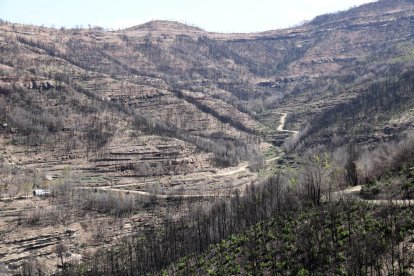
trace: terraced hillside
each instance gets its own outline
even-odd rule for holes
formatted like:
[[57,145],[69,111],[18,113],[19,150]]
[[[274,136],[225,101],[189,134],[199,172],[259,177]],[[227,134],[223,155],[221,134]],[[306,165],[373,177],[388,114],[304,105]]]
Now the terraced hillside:
[[[106,31],[100,28],[80,29],[56,29],[0,22],[0,160],[2,181],[0,185],[1,216],[0,221],[0,262],[12,270],[19,269],[26,260],[38,257],[49,263],[51,273],[56,267],[58,252],[64,244],[70,261],[76,261],[133,233],[156,227],[169,215],[180,217],[202,201],[209,206],[215,199],[243,194],[247,185],[259,181],[270,172],[297,162],[293,158],[309,147],[321,144],[333,149],[352,143],[374,147],[382,142],[398,140],[413,127],[414,19],[414,3],[408,0],[382,0],[335,14],[322,15],[303,25],[287,29],[248,34],[228,34],[212,33],[176,22],[156,21],[118,31]],[[34,189],[50,190],[52,197],[45,199],[31,196]],[[97,221],[111,225],[109,232],[100,233],[96,226]],[[39,237],[33,229],[44,232]]]

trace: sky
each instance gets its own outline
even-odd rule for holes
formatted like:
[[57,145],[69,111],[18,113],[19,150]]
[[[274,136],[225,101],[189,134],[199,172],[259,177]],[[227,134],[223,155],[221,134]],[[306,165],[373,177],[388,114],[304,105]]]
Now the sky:
[[255,32],[290,27],[311,19],[318,15],[339,11],[373,1],[369,0],[110,0],[0,0],[0,18],[15,23],[32,24],[58,28],[62,27],[70,28],[78,26],[88,27],[88,25],[105,27],[111,29],[119,29],[141,24],[155,19],[164,20],[174,20],[199,27],[207,31],[218,32]]

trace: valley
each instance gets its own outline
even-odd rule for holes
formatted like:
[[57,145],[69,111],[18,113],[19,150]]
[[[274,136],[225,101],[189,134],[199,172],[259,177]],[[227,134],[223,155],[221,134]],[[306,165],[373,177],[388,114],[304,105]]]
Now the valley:
[[[414,6],[411,0],[380,0],[344,11],[320,16],[294,27],[257,33],[214,33],[178,22],[157,20],[129,28],[109,31],[99,27],[60,29],[0,21],[0,274],[9,275],[262,275],[282,274],[313,275],[327,271],[333,275],[408,275],[414,271],[413,245],[414,151]],[[367,233],[376,238],[365,244]]]

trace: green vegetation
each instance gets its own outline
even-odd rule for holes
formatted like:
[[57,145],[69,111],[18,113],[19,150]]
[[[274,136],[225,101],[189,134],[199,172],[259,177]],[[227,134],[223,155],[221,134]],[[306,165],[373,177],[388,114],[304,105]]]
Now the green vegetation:
[[413,265],[414,257],[411,252],[407,251],[412,242],[405,238],[414,234],[414,207],[383,206],[379,207],[361,203],[348,201],[342,201],[337,203],[319,207],[313,207],[297,212],[286,212],[271,219],[258,224],[240,234],[232,236],[209,248],[204,254],[184,258],[170,270],[171,274],[178,275],[188,275],[194,273],[198,275],[277,275],[281,274],[294,275],[312,275],[316,274],[343,275],[391,274],[398,275],[408,275],[408,269]]
[[278,149],[278,148],[274,146],[270,146],[268,150],[264,153],[264,157],[265,155],[266,159],[270,159],[278,157],[281,153],[280,149]]

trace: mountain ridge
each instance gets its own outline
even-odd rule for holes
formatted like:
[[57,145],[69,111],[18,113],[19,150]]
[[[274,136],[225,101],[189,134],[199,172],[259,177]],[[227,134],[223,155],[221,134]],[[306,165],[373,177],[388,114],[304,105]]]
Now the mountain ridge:
[[[202,28],[178,21],[170,20],[161,20],[157,19],[146,22],[142,24],[129,27],[115,32],[121,32],[131,30],[147,29],[156,32],[158,27],[164,31],[169,28],[175,31],[181,29],[195,31],[200,31],[210,35],[233,36],[255,36],[263,34],[263,35],[287,31],[288,32],[292,29],[302,28],[322,23],[323,22],[328,23],[329,20],[343,16],[344,19],[352,19],[345,15],[350,12],[358,11],[357,18],[362,16],[360,13],[376,11],[380,13],[384,6],[391,11],[386,14],[389,15],[403,11],[401,7],[398,9],[399,5],[406,3],[412,3],[412,0],[378,0],[357,6],[353,6],[348,9],[316,16],[307,22],[298,24],[297,25],[283,28],[271,29],[262,31],[248,32],[245,33],[241,32],[223,32],[225,33],[209,31]],[[397,8],[397,10],[392,10],[393,8]],[[368,14],[364,14],[365,17]]]

